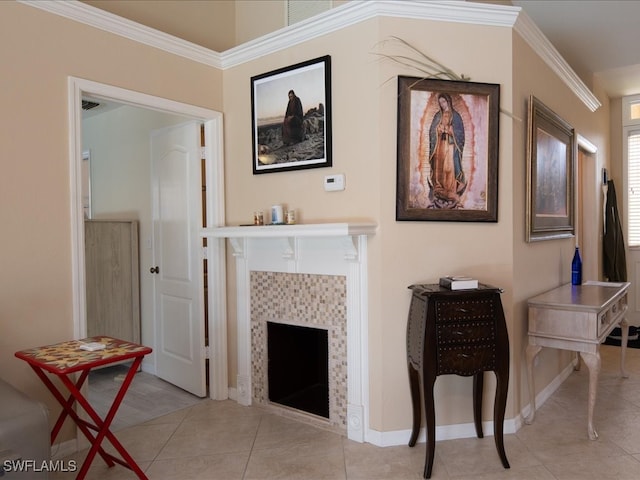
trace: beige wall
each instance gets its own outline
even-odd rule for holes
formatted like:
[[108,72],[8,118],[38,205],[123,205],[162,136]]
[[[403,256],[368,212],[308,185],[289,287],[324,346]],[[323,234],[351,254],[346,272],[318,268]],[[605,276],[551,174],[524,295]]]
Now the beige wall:
[[[233,0],[181,0],[177,1],[157,0],[82,0],[83,2],[95,7],[178,37],[188,39],[192,42],[218,52],[226,50],[237,45],[234,19],[236,14],[236,5],[242,5],[250,3],[276,3],[284,5],[284,2],[275,1],[265,2],[237,2]],[[257,36],[261,35],[269,31],[260,31]]]
[[[264,208],[276,201],[296,206],[305,221],[323,221],[350,218],[371,218],[380,224],[378,234],[370,241],[369,318],[370,427],[384,432],[410,428],[408,385],[405,370],[405,322],[410,298],[406,286],[418,282],[432,282],[445,273],[467,273],[504,289],[503,300],[511,341],[512,366],[507,418],[516,418],[530,401],[523,361],[527,340],[526,299],[568,281],[574,239],[525,243],[526,120],[528,95],[532,93],[576,127],[576,131],[598,147],[595,169],[608,164],[608,99],[596,89],[603,106],[593,114],[548,67],[511,29],[391,19],[364,23],[263,58],[225,72],[227,214],[229,223],[246,222],[255,208]],[[495,224],[395,222],[396,126],[396,74],[417,75],[372,55],[378,43],[392,35],[399,36],[476,82],[501,83],[499,186],[499,222]],[[253,176],[250,169],[250,105],[243,79],[280,67],[325,54],[332,56],[334,166],[329,170],[293,172]],[[472,388],[468,379],[448,375],[436,383],[438,425],[466,423],[473,419],[467,403]],[[570,354],[548,351],[541,353],[537,389],[545,388],[571,361]],[[347,190],[340,193],[325,193],[320,186],[324,173],[346,173]],[[493,377],[486,390],[484,419],[492,418]],[[230,268],[230,333],[235,336],[233,274]],[[230,379],[235,379],[235,346],[230,344]]]
[[3,113],[0,147],[2,170],[0,177],[0,223],[4,232],[0,254],[0,353],[1,377],[32,396],[46,401],[53,413],[59,411],[54,401],[28,366],[13,355],[16,350],[69,339],[73,336],[71,267],[71,240],[67,89],[67,77],[71,75],[204,107],[222,110],[221,73],[214,69],[15,2],[1,2],[0,29],[3,39],[0,43],[0,60],[4,71],[0,78],[0,101]]
[[[514,34],[513,60],[514,64],[514,81],[513,114],[524,121],[515,124],[512,156],[514,165],[513,186],[513,218],[514,270],[513,282],[514,296],[512,329],[510,333],[512,348],[512,374],[520,375],[519,388],[510,390],[514,403],[522,408],[530,402],[530,393],[524,381],[525,375],[524,353],[527,343],[527,298],[538,294],[570,281],[570,269],[575,243],[574,239],[551,240],[529,243],[525,242],[526,168],[527,102],[531,93],[575,128],[576,132],[585,137],[598,148],[595,168],[599,171],[609,163],[609,110],[607,97],[600,92],[595,91],[602,105],[594,114],[582,103],[517,34]],[[544,348],[539,357],[539,364],[536,368],[536,394],[545,387],[571,362],[571,353]],[[598,202],[597,211],[602,211],[602,195],[596,192],[595,198]]]
[[[503,85],[502,106],[510,110],[511,29],[391,19],[369,21],[262,58],[224,72],[227,220],[231,224],[248,222],[253,211],[279,201],[296,207],[304,222],[369,218],[379,223],[378,233],[369,242],[369,321],[370,419],[372,428],[383,431],[407,429],[410,425],[410,402],[406,370],[405,327],[410,297],[408,286],[414,283],[436,281],[439,276],[464,272],[505,288],[506,309],[509,313],[512,255],[511,168],[511,119],[501,115],[500,211],[498,223],[395,222],[397,102],[396,74],[415,75],[373,55],[378,43],[392,35],[399,36],[442,61],[455,71],[469,75],[473,80]],[[333,145],[334,163],[332,168],[253,176],[251,169],[251,150],[249,77],[281,67],[326,54],[331,55],[332,69]],[[473,414],[468,404],[472,381],[449,375],[437,382],[439,401],[438,420],[440,424],[471,422]],[[328,173],[345,173],[347,186],[345,192],[323,192],[322,179]],[[233,282],[229,281],[230,329],[235,340]],[[230,341],[230,361],[235,357],[235,343]],[[489,403],[484,416],[492,416]],[[233,367],[229,377],[234,381],[235,373]]]
[[[379,387],[381,424],[371,426],[385,431],[409,428],[410,423],[409,403],[408,382],[405,373],[405,325],[410,299],[407,285],[420,282],[433,282],[445,274],[467,274],[478,278],[482,281],[505,289],[503,300],[506,316],[510,319],[510,284],[512,264],[511,239],[513,228],[511,222],[512,187],[509,181],[512,167],[508,153],[511,143],[511,122],[508,116],[500,115],[498,199],[499,197],[498,223],[416,222],[395,222],[396,127],[397,91],[393,81],[377,88],[381,111],[379,128],[380,144],[379,150],[381,201],[381,269],[379,273],[380,289],[374,297],[380,305],[370,305],[370,311],[380,311],[377,343],[371,343],[370,359],[379,357],[381,370]],[[379,22],[379,41],[395,35],[402,38],[459,74],[463,73],[476,82],[496,83],[501,85],[501,108],[510,111],[511,58],[510,29],[456,24],[386,19]],[[436,383],[436,416],[440,425],[472,422],[473,416],[469,405],[472,389],[471,379],[455,376],[443,376]],[[398,74],[416,75],[408,70],[400,71],[394,63],[376,62],[381,68],[375,81],[379,85]],[[487,379],[486,398],[493,399],[494,379],[492,375]],[[484,403],[483,418],[492,418],[492,401]],[[507,418],[512,416],[513,407],[509,400]]]
[[623,170],[624,166],[623,157],[623,148],[624,144],[623,133],[623,129],[622,98],[618,98],[611,101],[610,130],[610,135],[612,140],[611,145],[611,159],[609,171],[609,176],[615,183],[618,202],[618,206],[621,220],[625,218],[626,206],[623,201]]
[[[285,0],[125,0],[80,0],[92,6],[129,19],[178,37],[187,39],[196,44],[220,52],[279,30],[287,25],[287,6]],[[349,0],[333,0],[332,9],[341,5]]]
[[[19,4],[3,2],[0,29],[8,40],[0,44],[0,61],[12,67],[11,74],[1,76],[0,102],[5,113],[0,154],[4,166],[0,182],[3,208],[0,217],[6,232],[0,262],[3,267],[0,312],[2,377],[32,395],[53,404],[33,374],[12,353],[18,349],[67,339],[72,335],[67,104],[67,75],[72,75],[218,110],[225,113],[225,185],[227,223],[247,223],[254,211],[280,201],[296,208],[303,223],[364,218],[376,221],[380,228],[369,244],[369,313],[370,427],[381,432],[410,429],[410,403],[405,360],[405,327],[410,297],[407,285],[434,281],[443,274],[467,273],[504,289],[503,299],[511,342],[512,369],[506,418],[515,418],[529,401],[522,362],[526,336],[525,298],[568,281],[572,240],[531,243],[524,242],[526,99],[532,92],[601,149],[601,162],[608,163],[608,104],[592,115],[510,28],[387,18],[367,21],[221,72],[214,69]],[[398,35],[474,81],[501,84],[501,108],[519,119],[500,114],[499,183],[499,222],[492,223],[395,222],[397,75],[416,75],[372,54],[381,40]],[[250,76],[324,55],[332,55],[333,167],[253,176],[251,166]],[[470,379],[447,375],[436,382],[437,420],[440,425],[472,422]],[[229,256],[229,354],[231,383],[235,378],[235,320],[234,259]],[[570,360],[567,354],[542,352],[538,388],[543,388]],[[345,173],[346,191],[326,194],[321,183],[327,173]],[[487,382],[486,397],[493,400],[493,377]],[[486,401],[483,418],[492,418],[491,401]]]

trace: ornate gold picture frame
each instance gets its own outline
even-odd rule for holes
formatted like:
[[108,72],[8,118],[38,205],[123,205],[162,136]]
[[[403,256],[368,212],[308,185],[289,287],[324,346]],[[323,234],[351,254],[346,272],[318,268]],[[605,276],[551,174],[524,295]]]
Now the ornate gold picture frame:
[[528,114],[527,169],[526,241],[530,242],[572,237],[575,229],[575,165],[577,148],[575,130],[566,122],[534,96],[530,96]]

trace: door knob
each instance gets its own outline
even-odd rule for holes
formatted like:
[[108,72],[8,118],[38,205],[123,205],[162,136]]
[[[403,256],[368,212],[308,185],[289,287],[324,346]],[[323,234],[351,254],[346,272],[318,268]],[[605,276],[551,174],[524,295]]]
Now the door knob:
[[159,267],[157,266],[153,267],[150,268],[150,273],[154,274],[158,274],[159,272]]

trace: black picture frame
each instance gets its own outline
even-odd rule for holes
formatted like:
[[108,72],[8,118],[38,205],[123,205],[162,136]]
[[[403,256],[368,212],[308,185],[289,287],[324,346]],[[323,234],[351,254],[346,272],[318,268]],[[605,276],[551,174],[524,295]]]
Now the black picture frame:
[[[332,167],[331,80],[331,56],[324,56],[255,76],[251,78],[252,130],[253,156],[253,174],[261,174],[304,169]],[[292,91],[295,98],[289,97]]]
[[527,166],[526,191],[526,241],[531,242],[573,237],[575,233],[575,164],[577,156],[577,139],[574,128],[533,95],[530,95],[528,105]]
[[498,167],[500,88],[498,84],[432,79],[398,76],[397,160],[396,221],[409,221],[498,222]]

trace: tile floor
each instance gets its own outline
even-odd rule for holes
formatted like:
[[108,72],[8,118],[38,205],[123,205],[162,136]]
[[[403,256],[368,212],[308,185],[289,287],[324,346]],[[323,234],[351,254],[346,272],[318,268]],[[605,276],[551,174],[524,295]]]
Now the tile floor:
[[[421,479],[426,445],[379,448],[370,444],[359,444],[334,433],[326,431],[252,407],[242,407],[231,401],[217,402],[207,400],[141,424],[122,429],[116,434],[151,479],[209,480],[258,479],[392,479]],[[610,479],[623,480],[640,479],[640,350],[628,349],[627,363],[628,379],[621,379],[619,373],[619,347],[602,346],[601,353],[603,361],[594,421],[599,434],[597,442],[588,440],[586,428],[586,404],[588,377],[586,366],[572,374],[538,411],[533,425],[524,425],[516,434],[505,435],[505,448],[512,469],[502,469],[492,437],[437,441],[432,479],[519,479]],[[136,476],[118,465],[109,470],[99,458],[94,461],[88,479],[125,479]],[[54,474],[53,480],[74,478],[74,474]],[[71,457],[80,463],[87,452],[80,452]]]
[[[184,408],[189,407],[206,400],[195,396],[146,372],[138,372],[130,386],[118,410],[111,427],[114,432],[129,426],[137,425]],[[89,388],[88,399],[92,406],[103,419],[106,415],[130,366],[126,364],[92,370],[88,378]]]

